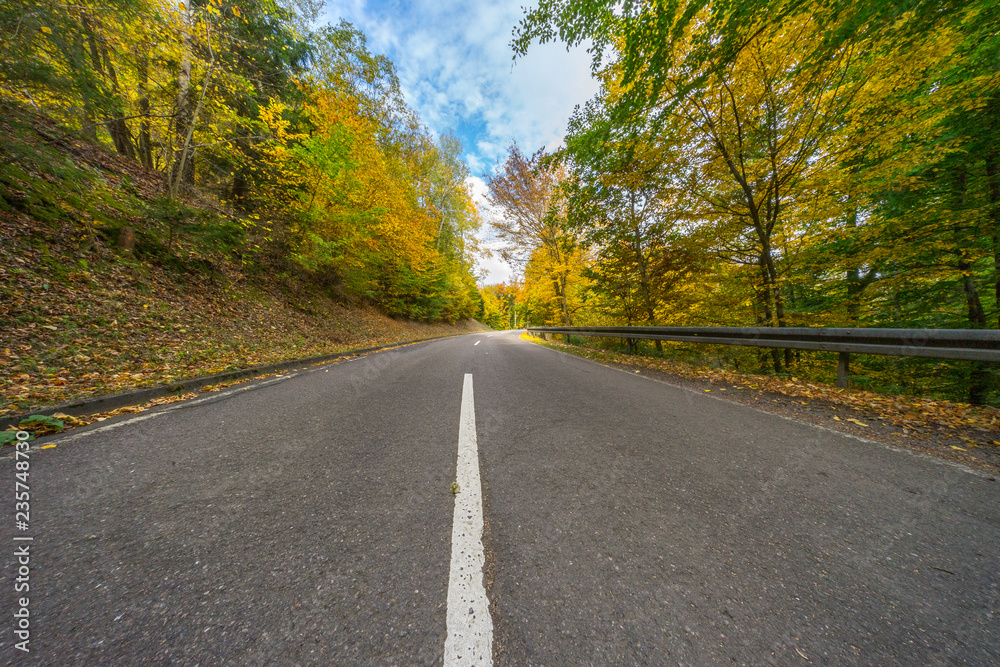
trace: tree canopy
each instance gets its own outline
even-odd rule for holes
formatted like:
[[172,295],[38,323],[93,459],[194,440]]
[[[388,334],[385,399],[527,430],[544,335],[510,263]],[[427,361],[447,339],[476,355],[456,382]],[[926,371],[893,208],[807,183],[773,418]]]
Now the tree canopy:
[[[512,44],[517,58],[539,41],[588,46],[602,90],[570,119],[565,146],[543,164],[564,171],[551,211],[564,211],[558,230],[588,253],[576,323],[613,324],[998,328],[1000,320],[1000,8],[984,0],[934,2],[782,1],[747,0],[670,2],[583,0],[543,0],[515,27]],[[866,374],[894,387],[928,388],[975,402],[1000,402],[996,369],[983,364],[868,359]],[[809,373],[809,358],[778,350],[755,361],[776,372]],[[531,293],[531,272],[526,272],[525,293]]]
[[164,203],[153,208],[176,217],[191,217],[181,200],[212,206],[240,225],[242,241],[231,249],[248,265],[271,271],[302,273],[344,298],[371,301],[390,314],[428,320],[470,318],[480,303],[472,271],[473,234],[480,224],[467,184],[461,144],[453,134],[434,138],[403,98],[393,62],[369,51],[364,34],[346,22],[311,29],[319,9],[312,0],[250,2],[246,0],[186,0],[168,5],[154,0],[118,0],[64,5],[26,0],[13,0],[0,5],[0,94],[6,103],[25,105],[84,137],[164,174]]

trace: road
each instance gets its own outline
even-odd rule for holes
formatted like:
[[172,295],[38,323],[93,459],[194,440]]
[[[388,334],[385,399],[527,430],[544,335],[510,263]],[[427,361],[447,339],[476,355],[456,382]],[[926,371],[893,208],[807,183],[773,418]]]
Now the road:
[[[455,504],[470,488],[453,495],[466,375],[474,390],[471,445],[480,465],[486,596],[493,663],[515,665],[892,664],[1000,664],[1000,485],[973,471],[738,405],[533,345],[512,332],[464,336],[419,344],[286,374],[38,441],[30,453],[31,521],[27,532],[14,528],[15,461],[0,460],[3,631],[0,660],[14,664],[125,665],[443,664],[448,630]],[[18,547],[30,544],[30,654],[16,649]]]

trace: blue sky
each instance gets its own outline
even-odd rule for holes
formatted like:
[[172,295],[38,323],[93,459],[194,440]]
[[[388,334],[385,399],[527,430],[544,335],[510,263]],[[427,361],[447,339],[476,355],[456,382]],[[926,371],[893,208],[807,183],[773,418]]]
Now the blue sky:
[[[507,145],[515,139],[527,153],[543,146],[552,149],[561,144],[567,121],[575,105],[585,103],[598,89],[589,74],[590,57],[582,48],[567,52],[562,44],[535,45],[528,56],[515,62],[509,45],[513,28],[523,15],[524,0],[487,3],[451,0],[416,0],[412,2],[349,0],[330,0],[319,21],[334,23],[343,17],[368,35],[370,51],[385,54],[395,63],[406,100],[435,135],[452,130],[461,138],[472,177],[470,184],[480,201],[484,188],[482,178],[503,157]],[[478,262],[487,284],[510,279],[511,272],[496,256]],[[488,224],[480,236],[488,246],[491,237]],[[480,205],[486,219],[495,214]]]

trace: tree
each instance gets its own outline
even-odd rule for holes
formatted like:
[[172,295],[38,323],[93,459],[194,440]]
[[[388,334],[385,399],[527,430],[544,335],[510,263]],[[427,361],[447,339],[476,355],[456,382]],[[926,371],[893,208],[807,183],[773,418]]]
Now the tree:
[[0,7],[0,26],[16,38],[0,43],[0,97],[21,98],[83,136],[162,172],[167,201],[151,204],[147,231],[153,236],[164,226],[167,253],[175,252],[174,234],[228,235],[231,224],[217,216],[199,216],[184,202],[197,197],[199,204],[238,218],[247,240],[235,250],[245,263],[305,274],[343,298],[370,300],[392,314],[431,320],[469,317],[480,302],[472,273],[478,215],[468,190],[460,142],[448,134],[435,143],[415,113],[405,105],[392,61],[367,50],[365,36],[347,22],[310,31],[317,6],[312,0],[263,0],[187,0],[179,5],[139,0],[115,0],[110,4],[42,5],[18,0]]
[[488,188],[487,201],[500,212],[501,218],[491,221],[497,236],[507,245],[500,251],[503,258],[511,264],[523,266],[532,260],[544,263],[543,273],[549,280],[559,305],[562,323],[570,327],[573,321],[568,299],[569,283],[573,262],[579,255],[575,251],[575,239],[564,230],[565,213],[556,198],[557,186],[562,176],[558,169],[545,165],[543,150],[536,151],[531,157],[525,156],[515,142],[508,147],[507,159],[499,170],[487,176],[486,183]]
[[[641,242],[628,243],[623,212],[632,213],[631,196],[643,206],[660,187],[673,194],[663,199],[677,225],[680,246],[700,251],[687,262],[713,272],[680,282],[688,300],[668,318],[733,323],[750,320],[778,326],[795,323],[880,326],[995,327],[1000,319],[1000,178],[996,146],[1000,130],[1000,9],[985,0],[901,3],[848,0],[648,3],[601,0],[541,0],[514,31],[516,58],[537,41],[590,42],[594,71],[604,83],[598,97],[571,121],[567,150],[569,219],[598,252],[590,273],[608,311],[629,319],[648,309],[648,258],[640,254]],[[972,403],[995,397],[996,373],[982,364],[948,365],[952,377],[962,378]],[[782,370],[798,357],[786,349],[784,359],[772,355],[773,369]],[[707,314],[724,302],[730,312]],[[628,171],[642,175],[628,185]],[[902,360],[897,367],[922,363]]]
[[[665,163],[669,151],[661,143],[654,147],[640,141],[623,141],[614,137],[605,106],[597,99],[576,112],[571,120],[566,149],[557,156],[567,164],[571,177],[565,184],[568,225],[595,254],[595,264],[586,273],[592,281],[591,290],[601,294],[610,314],[628,324],[658,325],[660,304],[670,299],[675,290],[691,270],[690,258],[680,239],[678,226],[677,185]],[[656,348],[662,352],[662,342],[656,341]]]

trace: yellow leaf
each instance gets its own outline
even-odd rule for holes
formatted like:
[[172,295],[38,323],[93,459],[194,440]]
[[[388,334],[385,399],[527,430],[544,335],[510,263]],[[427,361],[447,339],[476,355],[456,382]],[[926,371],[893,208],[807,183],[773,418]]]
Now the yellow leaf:
[[54,445],[43,445],[38,449],[51,449],[56,446]]
[[238,7],[234,6],[232,9],[234,14],[238,17],[242,16],[241,15]]
[[51,34],[52,30],[46,26],[41,26],[40,29],[43,33],[47,34]]
[[851,418],[850,418],[845,421],[847,421],[856,424],[860,426],[867,427],[868,425],[855,419]]
[[951,448],[956,450],[963,451],[969,451],[965,449],[964,448],[952,445]]
[[841,421],[839,417],[835,416],[833,416],[833,419],[839,421]]

